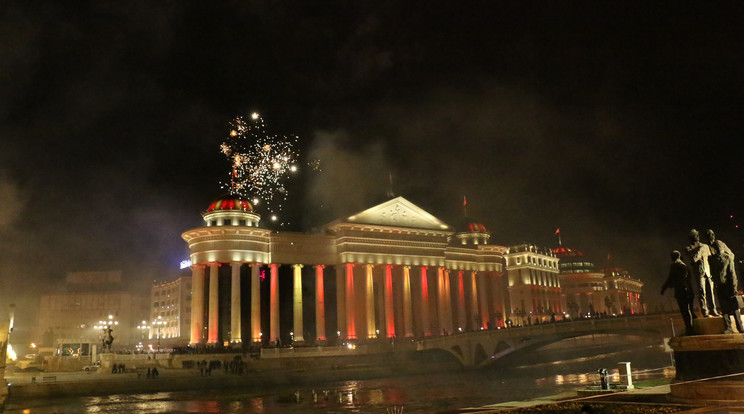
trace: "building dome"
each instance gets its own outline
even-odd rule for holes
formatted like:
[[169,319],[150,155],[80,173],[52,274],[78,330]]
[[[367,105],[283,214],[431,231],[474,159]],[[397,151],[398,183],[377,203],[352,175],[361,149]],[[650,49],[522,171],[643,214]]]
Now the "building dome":
[[221,211],[236,211],[249,212],[253,211],[252,205],[245,199],[239,196],[233,195],[227,195],[219,198],[211,203],[206,211],[206,213]]
[[555,249],[556,256],[563,259],[564,258],[575,257],[585,255],[580,251],[576,249],[568,247],[559,247]]
[[583,252],[577,249],[562,246],[555,249],[556,256],[560,259],[559,264],[560,273],[568,274],[579,273],[589,273],[594,272],[594,264],[585,257]]
[[243,226],[254,227],[258,226],[260,216],[254,211],[252,206],[249,201],[244,198],[237,195],[227,195],[219,198],[211,203],[208,208],[202,215],[207,226]]
[[484,225],[481,223],[473,221],[468,221],[465,225],[463,229],[461,229],[462,232],[479,233],[484,233],[488,232]]
[[456,227],[456,232],[453,238],[456,240],[455,244],[464,245],[479,245],[488,244],[488,239],[490,238],[490,234],[483,224],[465,216],[458,224]]

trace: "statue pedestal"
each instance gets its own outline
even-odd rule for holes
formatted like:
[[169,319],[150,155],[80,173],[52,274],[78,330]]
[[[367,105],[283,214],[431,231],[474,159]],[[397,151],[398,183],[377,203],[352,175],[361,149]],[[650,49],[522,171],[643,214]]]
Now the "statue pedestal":
[[723,334],[725,328],[725,324],[722,316],[716,317],[709,317],[705,318],[701,317],[693,320],[693,328],[696,335],[712,335]]
[[[670,388],[670,399],[677,402],[695,404],[726,405],[744,407],[744,335],[740,334],[699,335],[672,338],[669,343],[674,352],[674,356],[676,364],[676,377]],[[720,322],[721,332],[723,329],[723,322],[721,318],[704,318],[703,322],[711,328]]]
[[102,353],[98,355],[100,356],[101,368],[99,368],[105,372],[110,372],[113,366],[114,354],[112,353]]

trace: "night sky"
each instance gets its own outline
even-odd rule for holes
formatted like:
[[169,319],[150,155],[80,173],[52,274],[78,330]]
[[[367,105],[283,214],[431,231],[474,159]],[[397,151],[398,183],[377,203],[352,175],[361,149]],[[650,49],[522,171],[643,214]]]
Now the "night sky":
[[[463,217],[462,200],[467,195],[469,215],[486,225],[496,245],[527,243],[556,247],[555,229],[560,227],[563,245],[581,249],[601,267],[610,259],[646,282],[645,291],[650,310],[663,299],[657,294],[667,272],[669,250],[683,248],[689,228],[713,229],[742,257],[744,236],[735,224],[744,224],[741,138],[744,132],[744,2],[407,1],[299,2],[230,1],[222,2],[76,2],[12,1],[0,8],[0,309],[15,301],[25,316],[35,312],[37,295],[70,271],[123,270],[127,278],[144,284],[171,276],[189,253],[180,233],[202,224],[200,213],[220,194],[230,167],[219,148],[234,117],[259,111],[271,133],[299,135],[300,171],[289,183],[282,229],[308,231],[334,219],[356,213],[383,200],[392,174],[394,191],[451,225]],[[311,160],[320,160],[321,172],[308,167]],[[671,293],[662,300],[671,306]]]

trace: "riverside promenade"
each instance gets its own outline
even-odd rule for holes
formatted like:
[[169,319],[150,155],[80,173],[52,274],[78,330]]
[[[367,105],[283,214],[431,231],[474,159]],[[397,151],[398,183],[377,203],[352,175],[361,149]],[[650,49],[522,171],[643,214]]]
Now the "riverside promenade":
[[[110,367],[89,371],[16,372],[7,375],[8,399],[90,395],[98,395],[215,389],[243,388],[247,387],[256,388],[319,383],[344,380],[352,378],[359,379],[377,378],[394,375],[406,369],[404,364],[396,363],[397,357],[392,353],[369,354],[350,357],[305,358],[271,358],[247,361],[240,374],[234,373],[221,364],[207,372],[198,366],[187,368],[172,368],[152,361],[147,365],[140,365],[135,369],[130,361],[124,373],[112,373]],[[231,359],[231,354],[195,354],[186,356],[199,361],[214,361],[219,357]],[[159,373],[156,378],[148,377],[146,373],[156,367]]]

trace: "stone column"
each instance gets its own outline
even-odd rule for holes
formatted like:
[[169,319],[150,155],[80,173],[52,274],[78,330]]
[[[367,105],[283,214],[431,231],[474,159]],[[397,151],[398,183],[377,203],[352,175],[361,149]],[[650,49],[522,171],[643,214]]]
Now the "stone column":
[[355,318],[355,308],[354,275],[353,271],[354,265],[353,263],[346,263],[346,272],[345,276],[346,280],[346,299],[345,303],[346,311],[346,325],[347,339],[356,339]]
[[345,277],[346,267],[341,265],[335,265],[336,289],[337,319],[337,330],[338,340],[348,337],[346,318],[346,284]]
[[475,317],[479,314],[478,307],[478,293],[476,275],[476,271],[471,271],[470,276],[471,304],[470,308],[471,312],[471,319],[468,324],[472,327],[472,330],[479,330],[481,326],[479,324],[479,320],[477,323]]
[[428,288],[427,271],[428,267],[422,265],[421,270],[421,306],[420,313],[421,311],[422,333],[425,336],[431,336],[431,329],[429,317],[429,297]]
[[443,271],[442,267],[437,267],[437,300],[436,304],[438,324],[438,331],[435,336],[443,335],[446,330],[446,316],[445,312],[446,308],[446,300],[445,285]]
[[201,264],[196,264],[191,266],[192,272],[191,317],[191,333],[190,344],[195,345],[202,343],[204,311],[204,290],[205,266]]
[[210,269],[209,284],[209,305],[208,328],[208,344],[217,344],[219,331],[219,292],[219,263],[214,262],[209,264]]
[[413,333],[413,314],[411,298],[410,271],[410,266],[404,266],[403,269],[403,311],[404,336],[409,338],[414,336]]
[[394,308],[393,293],[392,270],[393,265],[385,265],[385,279],[384,294],[385,310],[386,330],[386,334],[388,338],[396,336],[395,327]]
[[255,343],[259,343],[262,341],[261,328],[261,313],[260,290],[260,263],[253,263],[251,266],[251,340]]
[[242,343],[241,324],[241,299],[240,292],[241,288],[240,286],[241,282],[240,280],[241,262],[231,262],[231,330],[230,343]]
[[488,327],[487,323],[489,319],[489,309],[488,305],[486,280],[484,277],[479,277],[478,280],[480,281],[479,286],[479,299],[481,319],[481,325],[484,329]]
[[278,273],[278,266],[275,264],[270,264],[270,334],[269,339],[270,343],[276,344],[276,343],[280,336],[279,315],[279,296]]
[[366,265],[365,290],[365,309],[367,328],[367,339],[376,338],[375,308],[374,303],[374,292],[373,269],[374,265],[370,264]]
[[457,302],[458,324],[458,328],[463,330],[467,329],[467,324],[465,306],[465,295],[463,275],[464,272],[461,269],[458,273],[458,291]]
[[454,332],[453,323],[453,316],[451,294],[450,274],[449,270],[444,270],[445,303],[446,306],[445,311],[446,329],[449,334],[451,334]]
[[293,334],[295,342],[304,342],[303,325],[303,317],[302,286],[301,270],[304,266],[300,264],[295,264],[293,267],[294,276],[293,281]]
[[324,289],[324,265],[315,265],[316,281],[316,293],[315,297],[316,323],[316,341],[320,342],[322,341],[326,341],[325,322],[325,312]]

